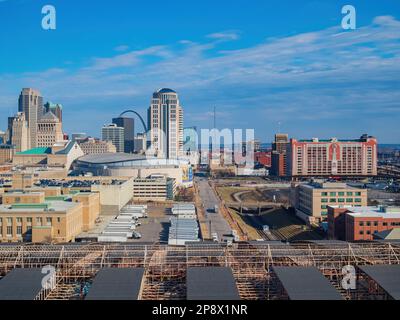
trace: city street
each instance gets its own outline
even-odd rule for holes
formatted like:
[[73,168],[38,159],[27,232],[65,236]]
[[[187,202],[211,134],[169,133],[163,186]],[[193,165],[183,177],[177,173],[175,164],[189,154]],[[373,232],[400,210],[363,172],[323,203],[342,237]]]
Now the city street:
[[229,225],[219,212],[215,214],[213,210],[215,206],[220,207],[220,203],[218,198],[214,191],[210,186],[206,178],[202,178],[196,177],[194,182],[197,184],[201,200],[205,210],[206,214],[206,220],[209,227],[211,221],[211,233],[217,233],[219,241],[223,235],[229,234],[231,233],[231,229]]

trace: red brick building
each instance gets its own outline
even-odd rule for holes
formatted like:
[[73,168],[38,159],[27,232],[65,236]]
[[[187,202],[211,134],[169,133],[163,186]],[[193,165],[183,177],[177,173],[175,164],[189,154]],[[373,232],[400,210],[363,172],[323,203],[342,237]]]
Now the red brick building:
[[320,140],[316,138],[309,140],[301,140],[291,139],[287,152],[286,160],[287,170],[287,175],[292,177],[323,176],[377,176],[377,140],[373,137],[364,134],[360,139],[354,140],[339,140],[335,138],[328,140]]
[[373,235],[379,232],[396,228],[400,228],[400,207],[351,207],[347,206],[343,207],[332,206],[328,206],[328,238],[332,240],[334,239],[346,241],[364,241],[373,240]]
[[255,152],[254,157],[254,161],[259,163],[267,167],[271,167],[271,152],[269,151],[265,151],[267,152]]

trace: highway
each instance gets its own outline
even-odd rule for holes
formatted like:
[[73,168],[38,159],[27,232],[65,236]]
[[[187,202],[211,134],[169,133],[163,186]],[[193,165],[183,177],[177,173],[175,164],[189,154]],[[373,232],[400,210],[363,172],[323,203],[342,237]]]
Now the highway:
[[211,233],[217,233],[218,237],[218,240],[221,240],[222,236],[227,234],[231,234],[231,228],[227,222],[220,213],[208,212],[208,209],[213,209],[216,205],[220,208],[220,203],[218,198],[214,191],[210,186],[207,179],[199,177],[195,177],[195,182],[198,187],[200,197],[203,205],[206,212],[206,220],[209,227],[211,221]]

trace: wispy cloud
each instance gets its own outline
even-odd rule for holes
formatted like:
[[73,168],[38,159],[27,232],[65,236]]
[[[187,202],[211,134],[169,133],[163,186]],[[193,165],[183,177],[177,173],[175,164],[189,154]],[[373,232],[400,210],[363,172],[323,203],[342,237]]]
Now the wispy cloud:
[[240,34],[238,31],[230,30],[232,31],[227,31],[214,33],[207,35],[207,38],[223,41],[239,40],[238,39],[240,38]]
[[[66,107],[66,126],[69,131],[82,130],[81,125],[72,117],[79,114],[79,119],[94,112],[106,115],[110,118],[127,106],[136,106],[143,114],[154,89],[165,86],[178,90],[186,112],[186,123],[209,127],[212,122],[208,113],[216,104],[220,113],[221,126],[246,127],[254,126],[264,136],[271,134],[275,122],[282,121],[296,135],[313,135],[318,134],[337,135],[338,127],[343,134],[360,133],[369,128],[386,139],[400,139],[399,133],[389,126],[400,120],[400,22],[391,16],[377,17],[368,25],[346,33],[338,27],[282,38],[268,39],[254,46],[232,50],[220,50],[220,40],[236,40],[239,34],[233,32],[219,32],[207,36],[205,41],[201,43],[185,40],[168,45],[153,46],[139,50],[132,50],[105,57],[94,57],[88,65],[77,70],[68,68],[52,69],[37,73],[12,74],[0,75],[0,108],[9,111],[12,99],[16,100],[16,88],[31,86],[40,89],[47,98],[61,101]],[[102,121],[95,119],[86,125],[88,131],[97,132],[106,119]],[[373,120],[375,125],[365,128]]]

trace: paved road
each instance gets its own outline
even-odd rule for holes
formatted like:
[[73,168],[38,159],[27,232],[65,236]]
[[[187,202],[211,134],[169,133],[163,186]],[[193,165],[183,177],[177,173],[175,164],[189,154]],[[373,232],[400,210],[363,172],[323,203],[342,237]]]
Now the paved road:
[[231,233],[231,229],[229,225],[225,219],[224,219],[220,213],[211,213],[207,212],[207,209],[214,209],[215,205],[220,206],[220,202],[213,189],[209,186],[207,178],[200,178],[196,177],[195,182],[197,185],[199,190],[199,194],[206,212],[206,217],[207,223],[211,223],[211,233],[217,233],[220,241],[222,236]]

